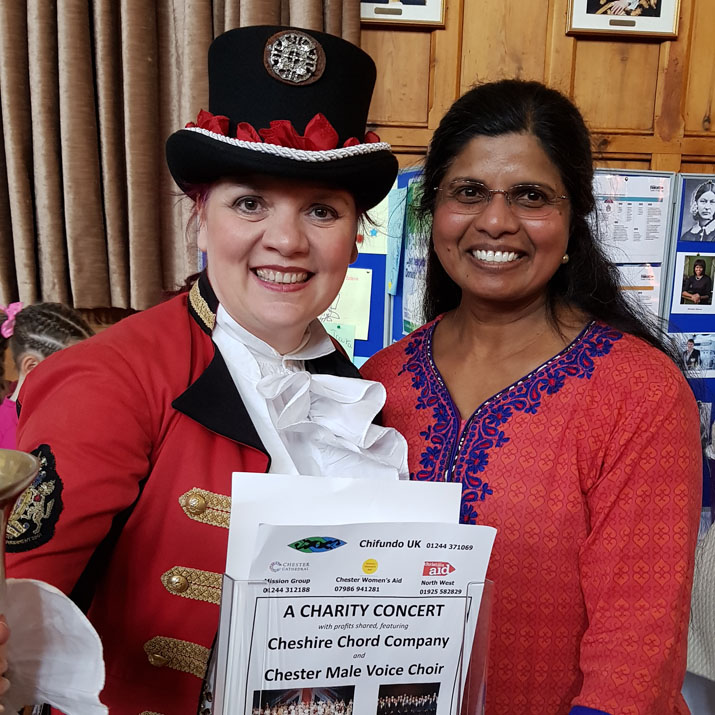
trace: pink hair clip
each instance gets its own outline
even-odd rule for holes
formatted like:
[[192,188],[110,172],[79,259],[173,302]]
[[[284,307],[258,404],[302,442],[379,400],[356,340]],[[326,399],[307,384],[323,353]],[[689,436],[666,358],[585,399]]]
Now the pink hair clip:
[[9,338],[13,335],[15,322],[15,316],[22,310],[23,306],[22,302],[10,303],[7,307],[0,306],[0,310],[6,314],[6,318],[0,326],[0,335],[5,338]]

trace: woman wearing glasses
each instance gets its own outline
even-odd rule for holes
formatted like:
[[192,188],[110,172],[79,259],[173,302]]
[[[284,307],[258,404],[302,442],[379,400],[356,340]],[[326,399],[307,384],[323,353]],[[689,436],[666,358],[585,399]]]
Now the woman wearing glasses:
[[363,374],[388,386],[383,422],[400,430],[408,439],[411,479],[462,482],[462,522],[494,525],[498,530],[488,576],[496,583],[486,710],[489,715],[671,715],[688,711],[681,697],[694,549],[700,506],[701,467],[698,408],[676,363],[677,357],[638,310],[621,296],[614,267],[605,259],[587,219],[594,207],[590,137],[580,114],[568,99],[538,83],[507,80],[475,87],[452,106],[435,133],[426,160],[420,213],[431,222],[425,304],[427,324],[367,362]]

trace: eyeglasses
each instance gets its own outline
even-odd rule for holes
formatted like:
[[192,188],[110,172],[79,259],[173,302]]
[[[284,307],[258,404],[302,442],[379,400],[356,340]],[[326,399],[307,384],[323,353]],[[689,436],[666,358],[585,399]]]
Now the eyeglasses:
[[512,212],[516,217],[528,219],[538,219],[545,218],[552,214],[559,202],[569,198],[564,195],[557,195],[551,188],[536,184],[516,185],[507,189],[491,189],[478,182],[460,179],[452,181],[446,187],[435,187],[436,191],[442,192],[443,199],[450,211],[464,214],[477,215],[483,212],[491,201],[495,194],[502,194]]

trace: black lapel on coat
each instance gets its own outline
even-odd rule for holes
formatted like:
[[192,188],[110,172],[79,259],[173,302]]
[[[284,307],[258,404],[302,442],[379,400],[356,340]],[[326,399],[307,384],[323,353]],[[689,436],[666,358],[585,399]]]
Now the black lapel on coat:
[[[255,448],[265,454],[270,458],[252,422],[220,352],[214,345],[214,357],[200,376],[180,395],[171,403],[174,408],[213,432],[239,443]],[[204,271],[189,292],[188,305],[189,313],[207,335],[211,336],[215,323],[215,318],[218,302]]]
[[172,403],[173,407],[210,430],[234,441],[250,446],[269,456],[252,422],[219,350],[215,349],[214,357],[202,374],[180,395]]

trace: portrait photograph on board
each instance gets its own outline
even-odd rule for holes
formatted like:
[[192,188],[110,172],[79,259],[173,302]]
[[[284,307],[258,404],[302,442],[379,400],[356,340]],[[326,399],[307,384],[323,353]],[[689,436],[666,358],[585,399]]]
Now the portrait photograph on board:
[[683,179],[680,187],[681,193],[678,236],[680,241],[697,242],[715,242],[715,176],[702,176]]
[[689,377],[715,377],[715,333],[697,333],[685,332],[683,333],[673,333],[672,337],[675,341],[682,361],[681,365],[686,370]]
[[[676,278],[673,293],[672,313],[698,313],[715,314],[715,310],[712,304],[713,278],[715,254],[693,254],[681,252],[676,254],[675,274]],[[680,290],[677,289],[680,281]],[[682,282],[677,278],[682,277]]]

